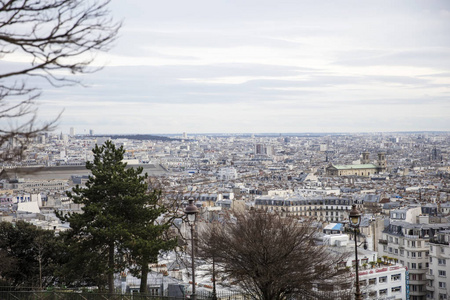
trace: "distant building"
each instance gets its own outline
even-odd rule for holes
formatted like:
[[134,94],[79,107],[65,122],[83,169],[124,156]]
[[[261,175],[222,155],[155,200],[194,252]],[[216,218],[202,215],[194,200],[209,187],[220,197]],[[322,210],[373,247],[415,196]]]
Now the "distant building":
[[258,155],[265,155],[270,156],[275,154],[273,145],[270,145],[262,144],[259,143],[255,145],[255,154]]
[[435,147],[434,147],[431,152],[430,160],[433,161],[442,161],[443,159],[442,153],[440,149],[438,149]]
[[233,167],[228,167],[226,168],[222,168],[218,170],[217,175],[217,179],[222,180],[233,180],[239,177],[236,169]]
[[350,211],[353,201],[349,199],[333,197],[317,198],[304,198],[297,195],[292,197],[272,196],[262,196],[255,199],[255,208],[272,211],[281,212],[287,215],[296,216],[303,216],[312,218],[322,222],[342,222],[348,219],[348,212]]
[[387,162],[386,161],[386,154],[383,152],[378,153],[378,161],[374,164],[370,163],[369,156],[369,152],[362,152],[361,164],[343,165],[329,165],[326,169],[326,174],[329,176],[364,176],[366,177],[386,171]]

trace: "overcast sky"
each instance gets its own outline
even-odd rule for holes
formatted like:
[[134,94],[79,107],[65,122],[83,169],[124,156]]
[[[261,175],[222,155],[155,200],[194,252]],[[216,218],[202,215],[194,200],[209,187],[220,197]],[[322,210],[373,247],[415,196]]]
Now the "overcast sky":
[[61,89],[46,89],[40,100],[41,117],[47,118],[65,109],[58,130],[67,133],[72,126],[79,133],[85,133],[92,129],[97,133],[228,133],[349,132],[450,130],[450,0],[347,1],[213,0],[169,0],[165,1],[131,0],[112,0],[112,15],[117,20],[123,20],[123,26],[115,46],[108,54],[99,56],[98,63],[106,66],[101,72],[83,76],[83,82],[89,87],[72,87]]

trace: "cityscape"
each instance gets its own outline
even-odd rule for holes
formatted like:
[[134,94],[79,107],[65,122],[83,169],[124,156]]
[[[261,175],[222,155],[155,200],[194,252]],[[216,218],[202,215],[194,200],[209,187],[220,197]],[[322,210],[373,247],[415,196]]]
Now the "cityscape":
[[230,0],[154,1],[132,0],[0,0],[0,299],[76,300],[447,300],[450,296],[450,0],[295,0]]
[[[42,134],[30,145],[21,161],[4,162],[1,174],[1,221],[15,222],[24,220],[41,228],[61,232],[69,229],[68,225],[57,218],[55,212],[81,212],[81,206],[73,202],[65,193],[77,185],[84,185],[91,174],[85,167],[86,162],[93,160],[92,148],[109,140],[119,147],[124,146],[124,161],[131,167],[142,167],[145,172],[162,183],[165,198],[177,196],[181,204],[185,206],[191,198],[198,208],[201,222],[198,226],[224,219],[226,214],[262,210],[293,217],[312,220],[318,226],[316,241],[325,244],[330,251],[351,253],[354,239],[349,222],[349,214],[354,204],[362,214],[358,237],[359,279],[363,299],[431,299],[441,299],[448,294],[449,255],[450,221],[449,154],[450,134],[446,132],[396,133],[256,135],[192,135],[185,133],[164,138],[156,136],[146,140],[113,136],[77,135],[73,128],[68,133]],[[176,261],[173,255],[166,253],[158,263],[159,267],[152,267],[148,283],[153,293],[162,295],[168,287],[176,284],[189,287],[189,268],[172,270],[166,267]],[[118,276],[115,283],[126,291],[139,286],[139,279],[129,274],[122,282]],[[198,290],[210,290],[213,284],[209,278],[197,277]],[[355,261],[354,256],[350,256],[338,266],[350,269]],[[230,287],[217,281],[221,291],[230,291]],[[188,229],[183,226],[182,232],[189,236]]]

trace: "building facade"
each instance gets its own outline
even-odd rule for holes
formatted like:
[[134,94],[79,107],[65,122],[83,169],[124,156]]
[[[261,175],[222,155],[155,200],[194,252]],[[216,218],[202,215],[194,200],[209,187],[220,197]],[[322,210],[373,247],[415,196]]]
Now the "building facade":
[[439,232],[435,238],[430,239],[429,244],[429,269],[426,275],[427,283],[427,299],[443,300],[450,299],[450,248],[449,244],[450,240],[450,230],[445,230],[440,232]]
[[430,238],[435,236],[441,229],[450,229],[450,223],[426,224],[422,223],[416,224],[400,221],[391,220],[389,226],[385,228],[382,234],[383,238],[379,240],[379,253],[384,259],[397,261],[402,265],[407,267],[409,272],[409,294],[411,300],[427,300],[427,272],[429,275],[429,258],[430,248],[429,244]]
[[330,197],[318,198],[304,198],[297,196],[292,197],[268,196],[263,196],[255,199],[255,208],[259,209],[275,211],[293,216],[303,216],[312,218],[322,222],[340,222],[348,220],[348,213],[351,209],[351,205],[353,204],[353,200],[345,198]]
[[368,177],[375,174],[378,174],[385,171],[387,167],[386,154],[383,152],[378,153],[378,161],[374,164],[370,163],[369,156],[369,152],[363,152],[360,164],[342,165],[329,165],[326,169],[326,174],[329,176],[361,176]]

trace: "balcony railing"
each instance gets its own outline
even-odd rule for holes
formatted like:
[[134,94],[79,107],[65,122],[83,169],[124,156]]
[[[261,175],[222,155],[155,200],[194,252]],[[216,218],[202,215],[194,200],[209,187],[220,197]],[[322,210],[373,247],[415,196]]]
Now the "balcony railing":
[[435,238],[430,238],[429,242],[434,244],[449,245],[449,242],[444,240],[440,240]]
[[379,239],[379,243],[385,245],[389,244],[388,243],[388,241],[383,239]]
[[419,235],[410,235],[404,234],[405,239],[406,238],[413,239],[419,239]]

